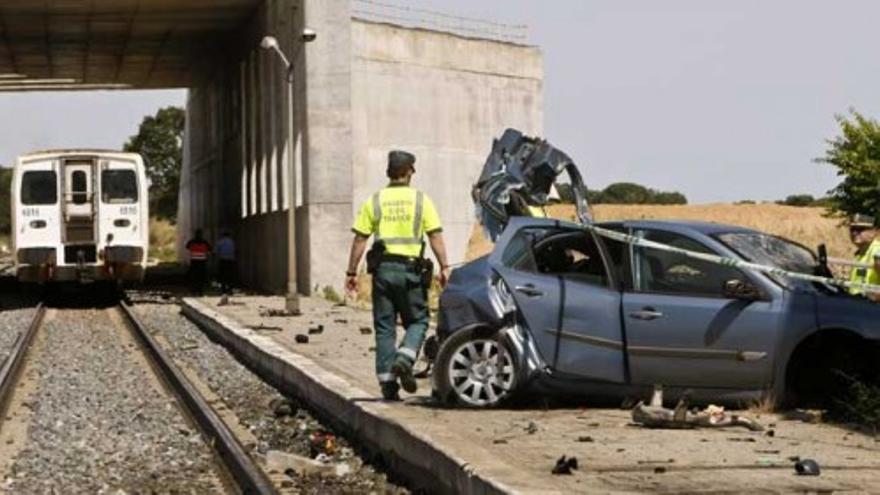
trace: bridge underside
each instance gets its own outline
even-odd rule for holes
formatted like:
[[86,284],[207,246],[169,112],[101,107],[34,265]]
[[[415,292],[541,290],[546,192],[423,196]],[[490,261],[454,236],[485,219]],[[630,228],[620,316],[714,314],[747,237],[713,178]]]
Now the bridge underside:
[[[473,221],[469,191],[480,170],[489,145],[507,126],[540,135],[542,128],[542,64],[540,52],[534,47],[395,25],[394,19],[352,20],[371,5],[383,11],[386,7],[362,0],[0,0],[0,91],[59,90],[114,88],[188,88],[187,119],[178,213],[178,241],[184,241],[199,227],[214,241],[222,231],[230,231],[238,243],[239,277],[246,286],[270,292],[290,291],[295,278],[302,293],[340,284],[346,263],[353,209],[385,182],[385,161],[389,149],[403,148],[416,153],[419,162],[415,185],[431,195],[441,215],[452,262],[462,261]],[[273,35],[294,63],[292,87],[277,55],[259,47],[263,35]],[[305,45],[299,35],[305,26],[316,30],[318,39]],[[288,246],[290,210],[295,217],[296,245]]]
[[189,87],[196,83],[196,75],[204,60],[204,53],[217,50],[225,36],[243,26],[254,13],[262,0],[5,0],[0,3],[0,91],[64,89],[130,88],[160,88]]

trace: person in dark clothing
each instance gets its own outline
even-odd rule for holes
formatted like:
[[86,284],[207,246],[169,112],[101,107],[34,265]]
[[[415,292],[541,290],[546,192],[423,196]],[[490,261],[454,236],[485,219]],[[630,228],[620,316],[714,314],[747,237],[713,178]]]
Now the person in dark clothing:
[[236,258],[235,243],[229,232],[224,231],[219,239],[215,248],[215,255],[218,260],[218,280],[221,286],[221,290],[223,294],[229,294],[232,290],[235,284],[236,275],[237,271],[236,266]]
[[207,281],[207,266],[208,258],[212,250],[211,244],[204,239],[202,229],[196,229],[194,238],[188,241],[185,246],[189,254],[190,259],[189,278],[192,291],[197,295],[202,295]]

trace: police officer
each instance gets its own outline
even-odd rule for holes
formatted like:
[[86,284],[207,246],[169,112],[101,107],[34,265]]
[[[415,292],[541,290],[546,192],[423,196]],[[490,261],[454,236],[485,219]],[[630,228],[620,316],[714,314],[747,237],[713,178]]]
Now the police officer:
[[[849,230],[851,240],[857,248],[854,261],[857,265],[852,268],[850,279],[851,282],[880,285],[880,247],[880,240],[874,217],[863,214],[856,214],[850,219]],[[864,291],[858,288],[850,287],[850,293],[854,295],[863,295]],[[880,294],[873,293],[868,295],[871,300],[880,301]]]
[[[425,234],[440,266],[439,277],[441,286],[446,286],[449,272],[440,219],[430,198],[422,192],[409,186],[414,172],[415,157],[408,152],[395,150],[389,153],[386,173],[390,181],[387,187],[373,194],[360,208],[352,229],[354,234],[346,277],[346,289],[355,293],[358,285],[357,269],[369,236],[374,236],[372,253],[368,255],[368,265],[373,265],[372,300],[376,345],[376,371],[384,400],[400,400],[398,391],[401,385],[409,394],[415,392],[417,387],[412,369],[426,334],[429,319],[426,296],[427,290],[417,269],[424,252]],[[400,316],[406,332],[400,348],[396,346],[396,315]]]

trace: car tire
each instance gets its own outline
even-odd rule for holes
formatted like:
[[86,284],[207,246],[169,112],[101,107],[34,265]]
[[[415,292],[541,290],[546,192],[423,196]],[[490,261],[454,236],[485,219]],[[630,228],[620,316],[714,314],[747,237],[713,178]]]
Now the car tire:
[[452,334],[444,341],[438,353],[434,369],[434,382],[436,395],[445,405],[475,408],[489,408],[501,405],[508,401],[515,394],[518,384],[518,366],[516,356],[508,342],[498,332],[483,328],[474,328],[459,331]]

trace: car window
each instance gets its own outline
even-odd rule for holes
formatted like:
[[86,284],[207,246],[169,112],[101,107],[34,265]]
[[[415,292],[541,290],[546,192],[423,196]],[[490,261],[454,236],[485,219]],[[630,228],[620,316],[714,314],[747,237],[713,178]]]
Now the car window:
[[584,231],[556,229],[544,232],[542,236],[536,236],[535,240],[532,245],[532,252],[534,260],[534,272],[550,275],[563,276],[568,279],[595,285],[607,286],[609,280],[608,273],[598,247],[592,235]]
[[25,205],[49,205],[57,203],[57,177],[55,171],[27,171],[22,175],[21,184],[21,203]]
[[[687,257],[681,254],[668,252],[650,248],[636,247],[634,261],[634,285],[636,291],[723,297],[723,286],[726,281],[733,279],[746,280],[745,275],[735,268]],[[686,236],[669,232],[640,230],[635,234],[648,240],[687,250],[712,254],[718,254],[697,241]]]

